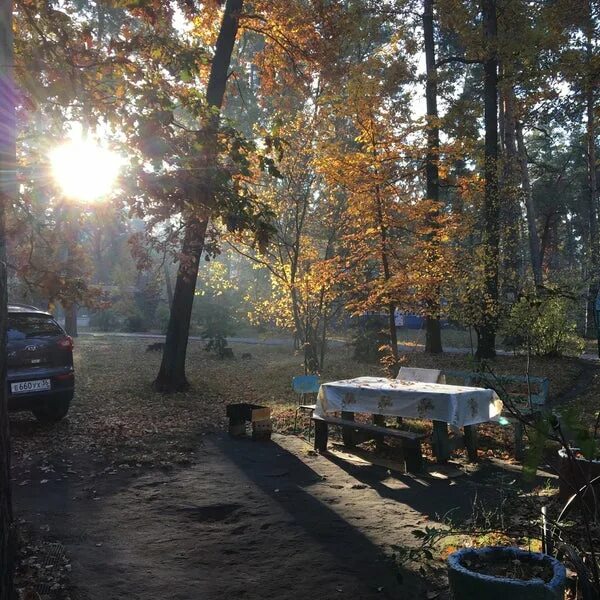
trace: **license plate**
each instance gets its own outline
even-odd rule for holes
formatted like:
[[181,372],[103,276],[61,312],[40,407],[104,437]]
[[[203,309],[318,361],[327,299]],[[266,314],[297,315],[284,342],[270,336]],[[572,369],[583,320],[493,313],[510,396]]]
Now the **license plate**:
[[23,393],[32,392],[51,389],[51,383],[50,379],[43,379],[37,380],[12,383],[11,388],[12,393]]

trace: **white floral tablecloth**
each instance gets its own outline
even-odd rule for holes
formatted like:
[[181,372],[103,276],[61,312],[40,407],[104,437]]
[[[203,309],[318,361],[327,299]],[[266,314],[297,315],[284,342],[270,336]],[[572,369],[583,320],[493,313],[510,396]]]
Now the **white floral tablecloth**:
[[380,377],[360,377],[352,379],[336,381],[322,384],[319,391],[314,415],[322,417],[335,412],[343,411],[443,421],[454,427],[459,427],[498,420],[503,406],[495,391],[490,389],[389,379]]

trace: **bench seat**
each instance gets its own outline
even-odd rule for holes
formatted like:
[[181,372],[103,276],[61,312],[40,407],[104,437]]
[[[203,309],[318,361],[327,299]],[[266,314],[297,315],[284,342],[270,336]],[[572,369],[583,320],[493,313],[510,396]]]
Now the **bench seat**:
[[314,414],[312,418],[315,425],[315,436],[314,447],[316,451],[323,452],[327,451],[328,431],[328,426],[332,425],[342,427],[344,443],[351,446],[357,443],[355,432],[364,432],[368,435],[362,441],[369,439],[375,439],[380,440],[385,437],[391,437],[402,440],[403,453],[406,464],[406,470],[410,472],[418,472],[422,471],[421,441],[426,438],[426,434],[413,432],[367,423],[357,422],[351,419],[331,416],[321,417]]
[[[535,422],[539,420],[547,409],[550,381],[546,378],[523,375],[518,376],[512,375],[497,375],[490,373],[459,371],[448,370],[444,372],[448,379],[456,379],[461,385],[490,388],[494,389],[501,399],[506,403],[510,402],[526,421]],[[509,410],[505,409],[502,414],[514,427],[514,455],[517,460],[523,460],[525,454],[524,433],[524,426],[522,421],[516,418]]]

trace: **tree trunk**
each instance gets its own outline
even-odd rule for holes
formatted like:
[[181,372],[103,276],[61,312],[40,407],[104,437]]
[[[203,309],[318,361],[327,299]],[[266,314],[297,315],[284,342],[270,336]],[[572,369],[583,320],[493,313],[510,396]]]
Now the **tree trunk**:
[[593,71],[593,58],[594,50],[593,43],[595,32],[594,26],[592,4],[590,0],[589,5],[589,22],[586,35],[587,68],[586,95],[586,111],[587,121],[586,126],[588,185],[589,189],[588,200],[589,236],[590,246],[589,251],[591,275],[588,296],[588,308],[586,312],[586,331],[587,335],[595,329],[597,334],[598,325],[595,321],[595,301],[600,289],[600,258],[598,254],[600,250],[598,234],[598,207],[597,188],[595,124],[595,90],[596,86]]
[[501,188],[502,192],[501,215],[502,244],[503,286],[502,295],[508,302],[512,302],[516,299],[523,284],[521,273],[522,269],[521,209],[520,204],[520,179],[516,135],[515,98],[511,83],[506,81],[501,91],[501,136],[503,152]]
[[78,337],[77,320],[77,305],[74,303],[71,304],[66,306],[63,303],[63,308],[65,316],[65,330],[68,335],[72,337]]
[[536,209],[532,193],[531,185],[529,177],[527,153],[523,133],[523,127],[521,122],[516,122],[516,134],[520,166],[522,187],[525,203],[531,265],[536,288],[541,287],[543,283],[542,268],[542,257],[540,247],[540,242],[537,224],[537,220]]
[[[426,91],[427,125],[426,185],[426,193],[428,199],[437,203],[439,199],[439,135],[437,97],[437,71],[435,61],[434,19],[433,8],[433,0],[424,0],[423,25],[426,62]],[[443,352],[441,337],[441,331],[439,317],[439,295],[435,298],[429,298],[426,303],[427,307],[426,324],[426,336],[425,351],[429,353],[439,353]],[[434,262],[438,257],[438,253],[435,247],[435,236],[430,236],[430,259]],[[437,227],[438,210],[432,214],[431,224],[433,228]]]
[[[375,190],[378,224],[379,228],[381,252],[381,258],[385,282],[389,282],[391,278],[391,270],[389,262],[388,235],[387,225],[385,221],[380,186],[376,184]],[[397,364],[399,359],[398,348],[397,333],[395,321],[396,304],[390,301],[387,306],[388,314],[388,326],[390,342],[390,347],[395,364]]]
[[497,164],[498,154],[498,64],[496,47],[497,41],[497,23],[496,0],[483,0],[483,28],[486,56],[484,63],[484,113],[485,135],[485,163],[484,167],[485,187],[483,209],[483,238],[484,298],[480,299],[484,303],[482,320],[477,329],[478,343],[476,354],[477,358],[491,358],[495,356],[495,341],[497,321],[498,294],[499,246],[499,209]]
[[[184,260],[179,265],[171,309],[165,345],[160,369],[154,384],[155,389],[164,393],[183,390],[189,386],[185,373],[185,363],[192,309],[198,273],[198,266],[203,249],[209,214],[198,216],[193,214],[185,216],[186,224],[182,253]],[[238,20],[243,6],[243,0],[227,0],[217,40],[206,93],[207,104],[217,110],[208,118],[203,128],[203,139],[206,150],[206,184],[201,198],[203,207],[208,211],[214,200],[214,185],[213,178],[210,174],[216,158],[212,155],[214,151],[219,122],[219,114],[223,102],[231,59],[239,24]]]
[[0,0],[0,600],[12,600],[14,595],[13,582],[15,543],[10,475],[10,460],[11,456],[7,400],[6,369],[7,283],[5,221],[7,208],[17,202],[16,157],[16,130],[14,66],[12,23],[13,5],[12,0]]
[[164,393],[183,391],[189,386],[185,373],[185,363],[194,295],[196,286],[199,263],[204,245],[204,240],[208,219],[203,220],[191,219],[187,222],[182,249],[182,254],[185,260],[180,261],[171,308],[165,344],[160,370],[154,384],[155,389]]
[[173,304],[173,289],[171,280],[171,276],[168,269],[166,262],[163,266],[165,280],[167,297],[169,308],[170,310]]

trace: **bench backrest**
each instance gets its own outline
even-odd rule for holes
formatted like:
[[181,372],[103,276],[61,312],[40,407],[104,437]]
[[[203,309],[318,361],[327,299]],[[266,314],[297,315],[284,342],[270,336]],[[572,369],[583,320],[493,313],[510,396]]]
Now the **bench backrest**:
[[303,394],[318,393],[320,384],[319,377],[315,375],[301,375],[293,377],[292,382],[292,387],[293,391],[299,394]]
[[484,373],[461,371],[445,371],[446,376],[450,383],[454,382],[468,386],[493,388],[501,398],[507,395],[516,405],[527,405],[530,393],[532,406],[541,407],[547,403],[549,392],[549,380],[545,378],[524,375],[520,376],[510,375],[493,375],[489,373]]
[[401,367],[397,376],[396,379],[400,380],[421,382],[426,383],[445,383],[445,377],[441,370],[437,369],[430,369],[406,367]]

